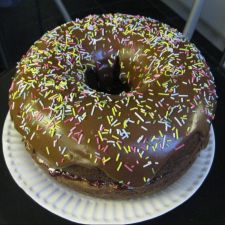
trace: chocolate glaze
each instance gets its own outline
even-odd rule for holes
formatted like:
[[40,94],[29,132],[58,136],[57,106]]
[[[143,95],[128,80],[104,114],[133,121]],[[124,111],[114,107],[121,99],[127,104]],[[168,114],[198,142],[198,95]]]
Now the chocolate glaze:
[[[50,168],[61,169],[75,164],[90,168],[97,167],[113,180],[121,182],[131,187],[140,187],[150,182],[166,166],[167,162],[177,156],[186,154],[184,146],[194,133],[199,133],[202,143],[207,144],[210,123],[213,118],[216,104],[216,94],[212,75],[204,59],[194,45],[189,43],[180,33],[166,25],[145,17],[119,14],[98,16],[91,16],[65,24],[47,33],[30,48],[17,67],[17,72],[12,84],[9,98],[10,112],[16,128],[36,151],[36,153]],[[91,89],[85,82],[85,71],[96,69],[96,56],[98,52],[107,54],[101,60],[115,59],[115,54],[119,56],[121,70],[119,79],[127,81],[131,91],[113,95]]]

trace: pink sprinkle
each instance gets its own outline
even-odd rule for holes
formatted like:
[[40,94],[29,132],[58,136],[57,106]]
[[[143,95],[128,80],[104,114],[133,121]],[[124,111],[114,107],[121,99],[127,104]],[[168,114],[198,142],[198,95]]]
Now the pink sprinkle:
[[82,109],[82,108],[81,106],[78,110],[78,114]]
[[73,132],[70,132],[68,136],[69,138],[71,136]]
[[195,105],[193,103],[189,103],[191,104],[191,109],[195,108]]
[[103,150],[103,152],[107,152],[105,151],[107,150],[109,146],[107,145],[106,145]]
[[70,131],[73,132],[76,128],[76,126],[75,126],[71,128]]
[[133,171],[128,165],[124,164],[124,166],[128,171],[133,172]]
[[158,104],[162,107],[164,106],[162,104],[159,100]]
[[133,93],[129,92],[131,93],[127,93],[127,95],[128,97],[133,96]]
[[69,118],[64,121],[65,124],[69,122],[71,118]]
[[78,144],[80,144],[83,137],[83,134],[81,134],[78,141]]
[[74,135],[79,135],[83,132],[81,131],[77,131],[79,132],[75,132]]
[[14,87],[14,81],[13,81],[9,90],[9,91],[13,91],[12,90]]
[[131,146],[131,150],[135,153],[137,148],[135,146]]
[[160,77],[160,74],[155,74],[154,77],[156,78]]
[[73,136],[72,135],[72,139],[76,141],[77,143],[77,138]]
[[104,130],[103,129],[103,124],[101,124],[100,127],[100,131]]
[[175,148],[175,150],[178,150],[182,148],[183,146],[184,148],[184,144],[181,145]]

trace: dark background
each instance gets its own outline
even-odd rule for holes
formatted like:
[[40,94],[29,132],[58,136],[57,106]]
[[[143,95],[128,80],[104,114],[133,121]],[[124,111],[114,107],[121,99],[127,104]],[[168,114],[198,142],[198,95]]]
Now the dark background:
[[[217,93],[219,97],[215,120],[213,123],[215,131],[216,143],[216,150],[215,159],[211,171],[202,186],[192,198],[174,210],[150,221],[139,223],[144,225],[149,224],[218,224],[225,224],[225,138],[224,134],[225,124],[225,73],[219,66],[219,62],[222,56],[222,52],[217,49],[201,35],[196,31],[191,41],[195,43],[206,59],[214,76],[217,87]],[[0,7],[0,42],[5,52],[8,63],[7,69],[0,58],[0,138],[2,133],[2,129],[6,114],[8,110],[8,91],[14,71],[15,64],[29,48],[31,44],[47,31],[65,22],[52,0],[17,0],[19,3],[13,7],[3,8]],[[27,196],[15,183],[11,177],[5,164],[0,143],[0,224],[70,224],[70,222],[54,215],[41,207]],[[96,14],[112,12],[118,12],[148,16],[166,23],[182,31],[185,22],[161,1],[151,0],[67,0],[63,0],[72,18],[81,17],[91,14]]]

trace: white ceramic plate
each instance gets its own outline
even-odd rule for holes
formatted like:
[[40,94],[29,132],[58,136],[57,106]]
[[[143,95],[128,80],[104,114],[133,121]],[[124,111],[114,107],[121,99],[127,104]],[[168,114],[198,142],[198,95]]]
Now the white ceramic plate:
[[193,195],[201,185],[206,177],[211,167],[213,161],[215,148],[215,141],[213,127],[210,130],[210,138],[208,146],[204,149],[191,167],[181,178],[167,188],[152,195],[141,198],[128,200],[106,200],[87,196],[76,192],[58,183],[39,168],[33,161],[25,149],[24,144],[22,143],[20,134],[15,130],[8,113],[6,118],[3,130],[3,150],[6,163],[12,176],[18,185],[34,200],[43,207],[55,214],[71,221],[87,224],[126,224],[138,222],[151,219],[163,214],[173,209],[183,203]]

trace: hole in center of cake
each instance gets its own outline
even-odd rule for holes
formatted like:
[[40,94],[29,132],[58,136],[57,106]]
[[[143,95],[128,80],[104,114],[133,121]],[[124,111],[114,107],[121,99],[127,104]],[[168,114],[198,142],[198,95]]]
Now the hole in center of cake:
[[114,95],[118,95],[124,91],[128,93],[131,89],[127,83],[127,82],[121,80],[120,77],[121,69],[119,56],[117,56],[113,59],[104,58],[100,60],[96,60],[95,67],[90,67],[86,69],[85,74],[85,82],[89,87],[98,91]]

